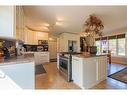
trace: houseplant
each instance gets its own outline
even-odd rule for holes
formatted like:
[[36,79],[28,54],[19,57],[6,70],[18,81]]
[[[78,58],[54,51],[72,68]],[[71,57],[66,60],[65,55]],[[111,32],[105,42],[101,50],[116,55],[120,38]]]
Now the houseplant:
[[89,51],[91,55],[92,54],[96,54],[97,50],[95,49],[98,47],[94,46],[95,44],[95,37],[98,36],[102,36],[102,31],[101,31],[104,27],[101,20],[97,17],[94,15],[90,15],[89,17],[85,22],[83,26],[83,30],[82,35],[84,38],[84,42],[86,45],[88,53]]

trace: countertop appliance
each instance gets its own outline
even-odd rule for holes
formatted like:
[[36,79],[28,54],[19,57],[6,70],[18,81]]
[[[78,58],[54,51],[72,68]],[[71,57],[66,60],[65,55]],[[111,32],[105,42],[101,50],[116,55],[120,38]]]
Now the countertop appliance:
[[69,82],[72,81],[72,55],[78,54],[82,54],[81,53],[73,52],[60,52],[59,55],[59,71],[62,76]]

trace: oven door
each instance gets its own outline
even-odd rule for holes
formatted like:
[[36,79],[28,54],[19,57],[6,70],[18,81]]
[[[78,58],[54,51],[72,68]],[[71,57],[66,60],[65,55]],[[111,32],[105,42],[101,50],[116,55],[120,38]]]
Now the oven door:
[[68,58],[62,57],[61,56],[59,62],[60,60],[59,65],[60,70],[68,75]]

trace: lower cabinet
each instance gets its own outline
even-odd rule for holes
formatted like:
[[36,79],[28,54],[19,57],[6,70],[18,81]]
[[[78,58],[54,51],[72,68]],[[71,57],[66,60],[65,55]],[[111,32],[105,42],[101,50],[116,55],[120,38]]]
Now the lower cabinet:
[[72,59],[72,76],[73,82],[83,89],[86,89],[91,88],[95,85],[102,81],[102,80],[106,79],[107,75],[107,57],[105,56],[94,57],[84,58],[73,56]]
[[104,79],[106,76],[107,78],[107,57],[105,56],[100,56],[102,57],[98,57],[97,60],[97,71],[96,69],[97,74],[97,78],[95,78],[99,81],[105,80]]
[[97,62],[96,58],[86,58],[88,59],[84,60],[83,65],[83,88],[89,88],[93,86],[94,84],[95,86],[97,74],[96,70],[97,71],[96,65],[97,67]]
[[83,84],[83,63],[82,65],[83,61],[82,59],[77,57],[73,57],[72,60],[72,78],[73,82],[82,88]]
[[49,62],[49,52],[35,52],[34,55],[35,59],[35,63],[36,65],[39,64],[44,64],[48,62]]

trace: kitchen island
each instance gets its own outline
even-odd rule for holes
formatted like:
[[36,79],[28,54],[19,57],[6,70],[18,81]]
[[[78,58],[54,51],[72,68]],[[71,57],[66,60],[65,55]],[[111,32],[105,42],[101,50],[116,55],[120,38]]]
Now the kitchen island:
[[72,58],[72,78],[73,82],[83,89],[88,89],[93,87],[94,86],[107,78],[107,55],[86,55],[81,54],[77,55],[73,55]]
[[17,64],[30,62],[34,62],[34,57],[32,56],[26,56],[28,57],[24,56],[26,57],[22,56],[14,56],[16,57],[11,57],[7,59],[4,59],[4,56],[0,62],[0,65],[15,64]]
[[0,62],[0,82],[1,84],[0,89],[35,89],[35,66],[33,58],[24,58],[23,56],[20,56],[16,57],[4,60]]

